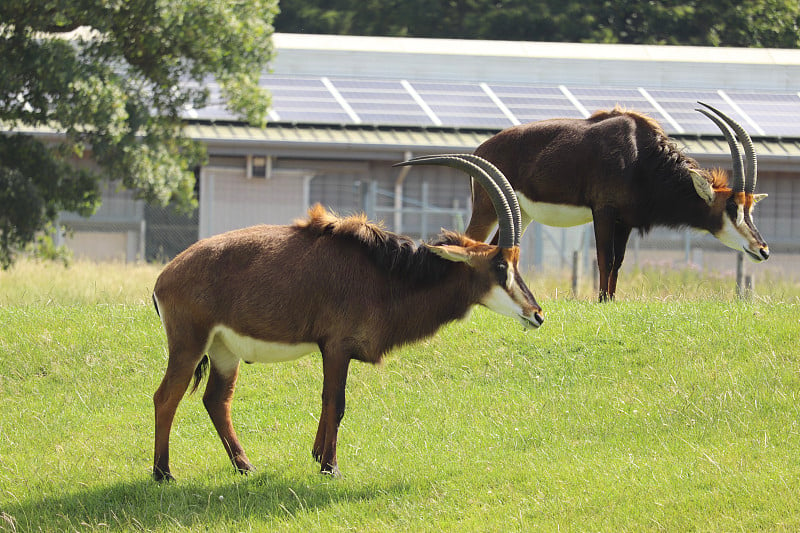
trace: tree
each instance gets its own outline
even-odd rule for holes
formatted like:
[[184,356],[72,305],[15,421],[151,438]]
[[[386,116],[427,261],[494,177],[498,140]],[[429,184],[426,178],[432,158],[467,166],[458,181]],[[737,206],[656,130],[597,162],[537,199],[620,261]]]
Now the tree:
[[[99,180],[109,178],[137,191],[142,198],[189,207],[193,206],[194,168],[205,160],[204,148],[183,135],[182,111],[189,107],[202,108],[211,99],[204,82],[215,77],[229,109],[252,124],[265,124],[270,96],[257,84],[274,53],[271,38],[278,0],[219,1],[179,0],[3,0],[0,4],[0,134],[0,266],[9,267],[16,251],[55,219],[60,209],[92,214],[99,202]],[[64,134],[54,147],[30,132],[53,130]],[[89,156],[97,164],[91,169],[66,163],[70,160]]]
[[277,31],[311,33],[541,41],[755,47],[800,48],[800,4],[795,0],[754,0],[747,2],[736,0],[294,0],[285,4],[275,22]]
[[589,41],[646,44],[659,44],[713,46],[793,48],[800,48],[800,4],[795,0],[755,0],[748,2],[733,0],[694,1],[676,0],[647,1],[639,0],[605,0],[593,14],[595,25],[590,32]]

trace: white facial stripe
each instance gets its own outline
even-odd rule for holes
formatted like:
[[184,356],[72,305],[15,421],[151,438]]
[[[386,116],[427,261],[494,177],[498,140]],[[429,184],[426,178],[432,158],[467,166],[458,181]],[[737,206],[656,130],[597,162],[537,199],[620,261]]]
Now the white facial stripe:
[[514,301],[505,288],[498,286],[494,286],[484,298],[481,302],[482,305],[499,314],[515,318],[519,317],[522,313],[522,308],[518,303]]
[[529,306],[527,304],[532,297],[523,283],[516,282],[516,270],[509,268],[505,287],[498,285],[494,285],[479,303],[498,314],[516,319],[521,324],[527,328],[535,328],[540,326],[543,320],[535,303]]
[[743,238],[743,237],[734,224],[727,215],[723,215],[723,226],[721,230],[714,235],[717,239],[725,245],[737,251],[741,251],[742,247],[748,245],[747,240]]
[[737,251],[750,251],[745,255],[754,260],[759,261],[761,245],[753,238],[751,230],[746,224],[740,223],[738,226],[733,223],[727,215],[723,215],[723,226],[721,230],[714,235],[718,240],[728,247]]
[[506,279],[506,290],[511,291],[514,285],[515,281],[515,271],[510,263],[506,263],[507,265],[506,274],[507,272]]

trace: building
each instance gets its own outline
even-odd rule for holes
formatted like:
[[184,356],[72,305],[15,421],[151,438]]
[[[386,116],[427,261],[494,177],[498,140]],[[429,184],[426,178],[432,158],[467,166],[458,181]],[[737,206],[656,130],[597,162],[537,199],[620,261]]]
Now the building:
[[[413,155],[470,151],[495,132],[510,125],[554,117],[580,117],[618,105],[650,114],[702,165],[729,167],[729,148],[715,125],[694,110],[699,99],[727,111],[752,133],[759,155],[759,190],[771,196],[759,204],[755,219],[777,258],[800,252],[800,73],[800,50],[782,50],[456,40],[275,34],[276,54],[272,72],[261,77],[274,96],[269,126],[260,130],[240,123],[221,106],[186,110],[188,135],[206,144],[211,161],[199,171],[199,208],[195,217],[178,217],[109,189],[100,212],[88,220],[63,217],[75,230],[70,244],[79,253],[97,257],[99,252],[91,243],[104,233],[101,249],[105,257],[167,259],[198,238],[257,223],[288,223],[302,215],[310,204],[320,202],[339,212],[364,211],[393,230],[424,239],[442,228],[463,229],[469,217],[469,185],[462,173],[439,167],[392,168],[392,164]],[[563,266],[575,248],[586,251],[594,244],[588,227],[564,230],[533,225],[523,239],[524,262],[538,266]],[[648,250],[673,250],[681,260],[694,260],[725,249],[712,238],[659,229],[643,239],[633,238],[633,255],[646,254]],[[780,267],[780,258],[767,263]]]

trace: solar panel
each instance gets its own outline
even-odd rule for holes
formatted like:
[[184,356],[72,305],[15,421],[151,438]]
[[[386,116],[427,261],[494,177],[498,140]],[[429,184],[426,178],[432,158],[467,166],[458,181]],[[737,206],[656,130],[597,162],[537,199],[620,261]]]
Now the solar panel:
[[429,126],[435,123],[407,91],[400,80],[360,80],[331,78],[331,82],[359,117],[363,123],[378,124]]
[[735,112],[715,90],[705,90],[699,89],[694,91],[678,90],[648,90],[649,93],[675,121],[679,123],[686,133],[720,135],[719,128],[710,120],[695,110],[700,107],[698,101],[704,102],[728,114],[737,121],[743,120]]
[[796,93],[764,93],[742,92],[727,92],[728,97],[741,108],[741,110],[767,134],[780,136],[785,135],[797,135],[800,123],[800,96]]
[[504,128],[514,124],[493,101],[489,95],[476,83],[445,83],[412,81],[411,85],[441,121],[444,125],[458,127]]
[[490,83],[489,86],[497,96],[519,120],[523,123],[552,118],[582,118],[581,114],[558,87],[535,87],[520,85],[506,85]]
[[669,122],[668,117],[661,113],[645,95],[637,88],[624,89],[610,88],[600,88],[570,87],[570,91],[590,113],[600,110],[610,110],[618,106],[628,110],[635,111],[646,114],[666,126]]
[[[437,126],[461,128],[468,127],[499,129],[515,124],[559,117],[583,117],[581,106],[589,113],[599,109],[610,109],[617,105],[644,113],[659,121],[667,132],[720,135],[716,125],[695,110],[698,100],[709,103],[739,121],[753,135],[800,136],[800,94],[788,92],[731,91],[708,89],[662,89],[606,87],[565,87],[486,82],[482,83],[360,78],[325,78],[312,76],[264,75],[260,83],[272,93],[272,117],[285,122],[344,124],[359,123],[382,126]],[[211,120],[236,120],[226,108],[217,83],[210,80],[206,85],[210,93],[210,104],[204,109],[185,109],[184,117]]]
[[[207,120],[230,120],[234,117],[226,108],[225,101],[220,92],[220,88],[216,81],[209,79],[202,86],[207,90],[209,95],[207,106],[199,109],[193,108],[184,110],[183,114],[184,118]],[[198,87],[194,81],[188,84],[193,88]]]
[[282,121],[297,122],[353,124],[354,120],[323,82],[321,77],[291,77],[265,76],[263,84],[271,92],[273,109],[280,117]]

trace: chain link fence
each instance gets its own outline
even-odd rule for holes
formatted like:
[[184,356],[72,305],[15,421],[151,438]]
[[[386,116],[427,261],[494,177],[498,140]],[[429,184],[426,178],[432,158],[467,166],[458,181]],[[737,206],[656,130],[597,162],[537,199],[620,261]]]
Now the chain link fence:
[[144,211],[145,221],[145,261],[166,262],[184,250],[198,240],[199,212],[198,208],[187,214],[179,211],[173,206],[169,205],[165,207],[147,204]]

